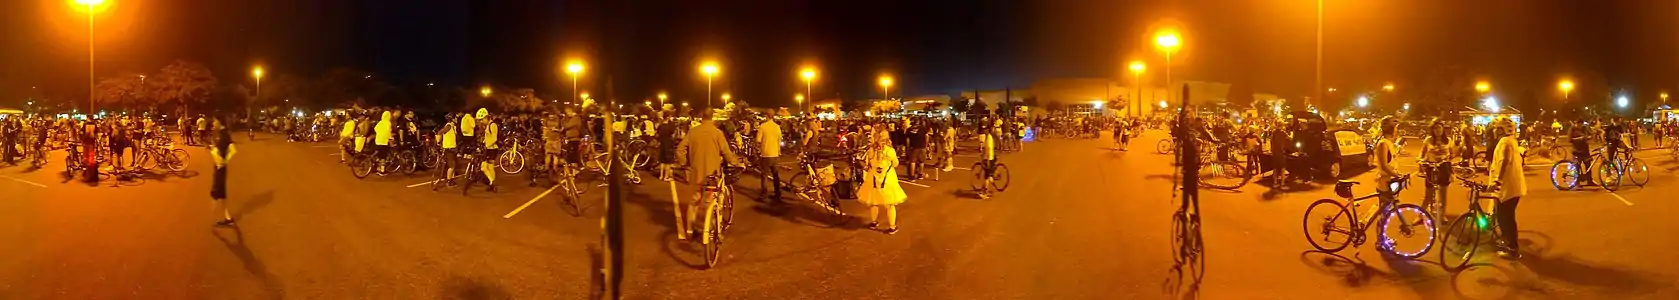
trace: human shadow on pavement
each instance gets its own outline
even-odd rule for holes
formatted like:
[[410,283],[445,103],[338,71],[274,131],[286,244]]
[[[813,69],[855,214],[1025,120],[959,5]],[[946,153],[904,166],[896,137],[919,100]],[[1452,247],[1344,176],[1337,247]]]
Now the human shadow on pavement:
[[[1520,298],[1524,299],[1543,298],[1545,291],[1525,287],[1527,284],[1512,279],[1509,270],[1487,262],[1479,262],[1466,265],[1464,269],[1451,275],[1453,294],[1459,298],[1464,299],[1499,299]],[[1525,293],[1517,296],[1518,292],[1533,292],[1537,295],[1530,295]]]
[[260,282],[269,299],[285,299],[284,287],[280,283],[268,270],[266,266],[261,260],[257,259],[247,245],[240,227],[232,226],[231,230],[234,237],[230,241],[221,230],[217,230],[212,233],[241,263],[245,271]]
[[1309,250],[1302,253],[1300,257],[1302,263],[1324,274],[1338,277],[1343,285],[1350,287],[1361,287],[1369,285],[1373,280],[1378,278],[1388,280],[1392,275],[1368,266],[1362,258],[1350,258],[1334,253],[1315,250]]
[[513,296],[502,287],[476,279],[463,277],[457,275],[448,279],[443,283],[441,299],[479,300],[502,299],[513,299]]
[[821,228],[836,228],[850,230],[854,230],[862,227],[844,226],[850,224],[855,224],[854,220],[858,219],[854,216],[840,214],[836,215],[816,206],[816,204],[803,200],[789,200],[784,203],[778,204],[759,204],[752,207],[754,212],[773,217],[792,223]]
[[264,207],[270,204],[274,201],[274,193],[271,189],[260,193],[252,197],[249,201],[244,203],[244,205],[240,205],[236,211],[232,212],[236,219],[244,220],[247,216]]
[[1559,280],[1571,284],[1589,288],[1605,298],[1628,298],[1652,295],[1664,287],[1671,286],[1675,279],[1672,275],[1665,275],[1653,272],[1640,271],[1625,267],[1594,264],[1569,254],[1561,254],[1547,257],[1540,255],[1527,255],[1516,261],[1531,270],[1539,277]]

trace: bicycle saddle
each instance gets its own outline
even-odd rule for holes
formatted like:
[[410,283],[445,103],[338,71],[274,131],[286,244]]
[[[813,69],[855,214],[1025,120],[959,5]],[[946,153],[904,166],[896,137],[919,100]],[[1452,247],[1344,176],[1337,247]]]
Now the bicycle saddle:
[[1345,198],[1354,198],[1351,187],[1360,184],[1360,182],[1349,180],[1339,180],[1336,184],[1334,188],[1335,193],[1339,196]]

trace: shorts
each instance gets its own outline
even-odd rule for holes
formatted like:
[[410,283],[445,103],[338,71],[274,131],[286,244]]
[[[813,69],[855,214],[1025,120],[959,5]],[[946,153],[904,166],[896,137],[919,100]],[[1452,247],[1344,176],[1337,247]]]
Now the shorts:
[[211,199],[219,201],[227,198],[227,190],[226,184],[227,180],[227,167],[223,166],[214,170],[213,177],[213,184],[210,193]]

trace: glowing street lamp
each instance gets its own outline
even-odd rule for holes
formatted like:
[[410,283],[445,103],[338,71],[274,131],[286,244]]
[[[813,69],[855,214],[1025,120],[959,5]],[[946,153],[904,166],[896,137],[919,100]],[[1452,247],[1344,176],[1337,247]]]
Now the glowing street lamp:
[[1170,71],[1172,66],[1171,59],[1172,55],[1181,45],[1181,41],[1178,33],[1172,30],[1164,30],[1156,33],[1154,40],[1157,48],[1164,52],[1166,61],[1165,72],[1164,72],[1167,85],[1172,85]]
[[103,0],[73,0],[78,7],[85,7],[85,12],[88,16],[88,51],[89,61],[88,65],[89,71],[89,112],[95,111],[94,104],[95,87],[94,70],[94,52],[93,47],[94,31],[93,27],[94,19],[99,7],[107,1]]
[[[1138,106],[1141,106],[1141,84],[1140,75],[1146,70],[1146,66],[1144,62],[1137,60],[1130,63],[1128,67],[1134,76],[1135,93],[1131,98],[1136,99]],[[1140,110],[1129,109],[1134,116],[1140,116]]]
[[577,102],[579,99],[579,95],[578,78],[584,70],[584,66],[581,62],[573,61],[566,64],[566,71],[570,76],[572,80],[573,92],[573,102]]
[[713,79],[716,74],[720,72],[720,67],[714,62],[706,62],[700,67],[700,71],[706,76],[707,82],[707,91],[705,100],[706,108],[709,109],[711,96]]
[[1356,99],[1356,102],[1357,106],[1361,108],[1365,108],[1369,106],[1369,101],[1368,97],[1364,96],[1361,96]]
[[882,87],[883,93],[883,100],[889,100],[889,91],[890,87],[894,84],[894,78],[889,75],[883,75],[878,78],[878,84]]
[[1624,95],[1622,95],[1616,98],[1616,105],[1621,108],[1625,108],[1629,106],[1630,105],[1630,101],[1628,97]]
[[721,99],[725,104],[725,105],[730,101],[732,97],[731,94],[726,92],[721,95]]
[[1483,93],[1489,92],[1491,87],[1489,82],[1481,81],[1476,83],[1474,87],[1476,91]]
[[662,107],[667,99],[668,95],[663,92],[657,93],[657,97],[661,106]]
[[1668,97],[1668,93],[1664,92],[1661,92],[1659,95],[1662,100],[1665,103],[1667,101]]
[[1390,83],[1386,83],[1382,88],[1384,91],[1389,92],[1393,92],[1394,88],[1394,84]]
[[486,98],[490,96],[492,92],[492,89],[487,85],[481,87],[479,91],[482,97],[486,97]]
[[1570,80],[1564,80],[1558,82],[1558,87],[1564,94],[1564,100],[1566,101],[1568,98],[1570,93],[1574,88],[1574,83]]
[[[256,97],[253,97],[253,101],[247,103],[247,113],[246,118],[250,121],[254,121],[254,119],[250,119],[250,108],[257,98],[258,100],[261,95],[261,84],[264,71],[261,66],[257,66],[252,70],[252,74],[255,80],[256,92]],[[254,140],[254,126],[246,126],[248,130],[248,137]]]
[[[806,85],[806,95],[813,95],[812,90],[812,83],[816,76],[817,72],[814,68],[810,67],[806,67],[801,70],[799,75]],[[799,103],[801,114],[804,110],[804,106],[801,100]]]

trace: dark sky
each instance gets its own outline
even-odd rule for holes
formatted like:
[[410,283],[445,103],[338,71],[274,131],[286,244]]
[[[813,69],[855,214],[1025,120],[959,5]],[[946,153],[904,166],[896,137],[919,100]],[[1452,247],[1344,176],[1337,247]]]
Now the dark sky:
[[[1292,96],[1311,94],[1314,8],[1313,1],[1237,0],[1127,1],[1040,0],[908,1],[863,0],[841,1],[789,0],[779,1],[289,0],[107,0],[115,3],[95,20],[98,76],[154,71],[176,58],[206,63],[224,81],[249,81],[249,66],[261,63],[273,74],[316,75],[335,65],[364,69],[397,84],[437,83],[468,86],[531,87],[546,95],[568,95],[569,81],[559,66],[569,57],[589,62],[582,86],[597,96],[611,73],[619,99],[640,100],[662,90],[681,100],[703,97],[705,81],[696,68],[702,59],[716,59],[724,67],[714,89],[759,104],[783,104],[803,88],[794,74],[800,65],[816,65],[822,72],[815,89],[820,96],[876,97],[875,75],[889,72],[898,78],[893,95],[949,93],[962,89],[1025,86],[1042,77],[1117,77],[1125,60],[1147,59],[1151,76],[1160,76],[1161,56],[1143,43],[1150,25],[1181,24],[1187,40],[1184,51],[1174,56],[1173,78],[1233,83],[1233,91],[1260,91]],[[1679,4],[1661,1],[1486,0],[1472,1],[1365,0],[1327,2],[1325,17],[1325,84],[1343,89],[1373,89],[1391,80],[1402,90],[1443,69],[1453,68],[1472,77],[1489,79],[1498,91],[1552,92],[1559,76],[1582,78],[1576,94],[1607,94],[1611,87],[1633,91],[1636,99],[1653,99],[1658,91],[1677,88]],[[61,0],[0,0],[0,106],[15,106],[25,96],[45,94],[58,98],[83,98],[86,86],[86,18]]]

